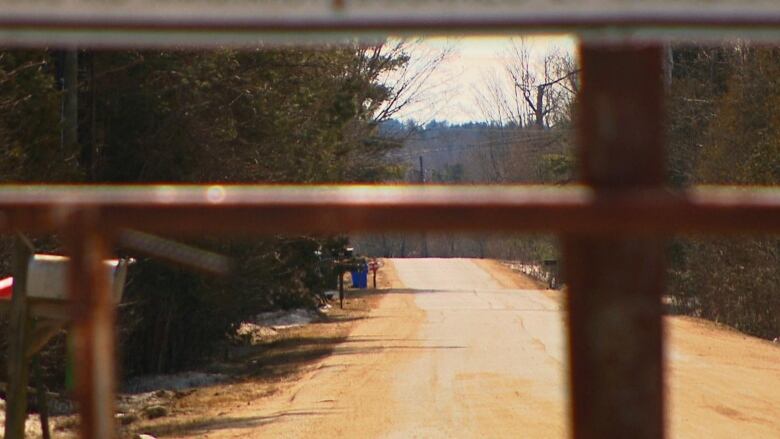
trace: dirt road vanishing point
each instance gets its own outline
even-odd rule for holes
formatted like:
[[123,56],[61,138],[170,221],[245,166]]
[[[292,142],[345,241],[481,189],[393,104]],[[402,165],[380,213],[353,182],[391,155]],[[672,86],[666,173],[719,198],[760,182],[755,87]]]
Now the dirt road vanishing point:
[[[330,438],[555,438],[568,436],[564,316],[555,294],[534,289],[534,284],[494,262],[462,259],[399,259],[388,261],[388,271],[394,271],[397,288],[386,295],[370,316],[355,327],[347,341],[341,344],[310,373],[286,391],[225,416],[224,421],[201,432],[205,437]],[[671,438],[780,438],[780,347],[695,319],[667,318],[667,373],[668,427]]]

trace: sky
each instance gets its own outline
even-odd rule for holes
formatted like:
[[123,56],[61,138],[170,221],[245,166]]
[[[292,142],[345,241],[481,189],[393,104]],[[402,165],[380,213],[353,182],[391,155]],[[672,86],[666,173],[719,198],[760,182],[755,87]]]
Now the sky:
[[[422,62],[446,49],[451,52],[428,80],[418,102],[413,103],[395,116],[400,120],[414,119],[419,122],[426,122],[434,119],[457,123],[486,120],[476,104],[477,90],[482,88],[491,76],[502,76],[512,43],[512,37],[498,36],[494,37],[431,38],[414,42],[412,52],[413,62]],[[527,36],[522,41],[530,47],[534,56],[541,56],[547,51],[557,48],[562,51],[575,52],[576,42],[571,36]],[[515,37],[515,43],[520,40]]]

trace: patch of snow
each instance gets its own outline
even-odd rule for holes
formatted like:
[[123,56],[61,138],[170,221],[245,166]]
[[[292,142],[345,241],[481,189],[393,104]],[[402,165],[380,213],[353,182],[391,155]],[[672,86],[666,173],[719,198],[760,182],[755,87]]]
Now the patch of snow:
[[118,394],[117,399],[118,418],[130,416],[136,416],[136,413],[146,407],[150,406],[167,404],[172,400],[175,395],[173,391],[161,390],[130,394]]
[[[42,437],[42,432],[40,424],[40,417],[36,414],[28,414],[28,415],[25,421],[24,433],[24,437]],[[0,413],[0,421],[4,426],[5,422],[5,400],[1,399],[2,403],[3,409]],[[50,419],[50,429],[53,429],[54,425],[56,425],[56,422]]]
[[301,326],[310,323],[318,318],[319,314],[316,310],[304,309],[294,309],[292,310],[267,312],[258,314],[251,323],[261,326],[269,327],[275,330],[284,329],[297,326]]
[[236,334],[242,339],[250,344],[262,343],[264,341],[272,338],[279,333],[271,327],[263,326],[248,322],[243,322],[236,331]]
[[247,322],[243,322],[236,331],[237,335],[248,337],[259,337],[261,338],[275,336],[278,332],[274,328],[266,326],[258,325],[253,323]]
[[331,306],[325,305],[317,310],[307,309],[296,309],[285,311],[278,311],[261,313],[257,315],[250,321],[242,322],[236,330],[236,335],[249,344],[256,344],[265,342],[277,335],[279,330],[306,325],[319,318],[322,314],[326,314]]
[[[554,276],[553,273],[540,264],[516,262],[503,262],[504,265],[515,271],[520,272],[533,279],[541,282],[549,284]],[[554,288],[558,290],[558,287]]]
[[197,372],[183,372],[174,374],[149,375],[130,378],[125,384],[124,391],[128,393],[139,394],[161,390],[166,390],[179,391],[193,388],[209,386],[226,381],[228,377],[224,374]]

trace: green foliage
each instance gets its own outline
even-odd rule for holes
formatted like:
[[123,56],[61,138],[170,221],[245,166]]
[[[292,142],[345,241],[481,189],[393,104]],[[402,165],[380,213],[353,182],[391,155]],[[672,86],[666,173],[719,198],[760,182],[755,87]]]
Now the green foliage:
[[715,121],[710,127],[708,148],[704,149],[697,173],[698,181],[704,183],[749,184],[777,184],[780,180],[780,114],[777,110],[780,99],[780,49],[744,47],[743,60],[732,75],[728,89],[720,98]]
[[78,178],[76,158],[67,151],[63,150],[60,144],[60,104],[58,88],[53,74],[54,64],[48,53],[39,51],[18,51],[14,52],[0,52],[0,159],[0,180],[5,182],[36,181],[70,181]]
[[684,46],[673,48],[673,76],[667,99],[669,156],[668,165],[671,184],[675,187],[693,184],[695,177],[695,172],[701,150],[707,143],[707,132],[715,117],[717,105],[721,97],[727,90],[727,82],[732,73],[734,52],[722,47],[709,47]]
[[576,163],[572,154],[545,154],[540,157],[537,167],[540,182],[551,183],[560,183],[570,181],[573,177]]
[[372,119],[375,103],[386,98],[384,88],[367,80],[377,66],[364,66],[355,49],[338,48],[330,50],[272,50],[177,53],[101,53],[96,57],[97,71],[113,72],[95,79],[98,90],[111,87],[112,93],[101,94],[97,104],[98,122],[104,142],[99,178],[105,181],[228,181],[232,182],[277,181],[294,182],[373,181],[384,177],[382,166],[369,158],[396,145],[377,139],[376,124]]
[[760,239],[742,239],[689,239],[679,245],[684,253],[684,264],[673,265],[671,276],[675,290],[675,301],[679,311],[727,324],[745,332],[768,338],[776,337],[780,328],[780,319],[777,314],[780,304],[778,293],[780,285],[780,275],[778,255],[780,248],[780,240],[770,238]]
[[[780,100],[780,49],[737,45],[732,47],[675,49],[675,73],[670,94],[670,152],[673,184],[753,184],[776,185],[780,182]],[[737,239],[680,239],[673,244],[670,273],[671,289],[679,310],[728,324],[749,333],[770,338],[780,334],[780,281],[779,240],[775,237],[744,237]]]
[[125,368],[126,373],[169,372],[188,367],[212,353],[237,324],[265,310],[313,306],[325,290],[334,287],[336,275],[333,265],[314,253],[324,245],[337,245],[344,240],[323,241],[302,237],[260,241],[256,240],[206,243],[205,246],[223,254],[231,256],[235,264],[232,275],[227,279],[199,276],[175,267],[161,265],[150,259],[144,259],[133,267],[134,276],[127,289],[125,308],[121,314],[122,342]]
[[[64,151],[60,146],[60,97],[52,56],[45,52],[0,51],[0,116],[1,177],[6,181],[87,181],[110,183],[159,182],[283,182],[292,183],[377,181],[399,175],[400,169],[375,159],[399,143],[379,136],[380,110],[396,93],[379,81],[387,72],[404,66],[409,60],[406,53],[353,46],[340,46],[317,49],[269,49],[201,52],[107,51],[79,53],[79,151]],[[263,310],[313,305],[336,278],[331,266],[319,256],[321,249],[345,244],[343,238],[298,236],[222,242],[206,237],[192,242],[230,256],[237,265],[230,279],[212,279],[144,258],[131,269],[125,302],[120,309],[122,349],[126,373],[173,371],[190,366],[209,354],[231,329],[241,321]]]

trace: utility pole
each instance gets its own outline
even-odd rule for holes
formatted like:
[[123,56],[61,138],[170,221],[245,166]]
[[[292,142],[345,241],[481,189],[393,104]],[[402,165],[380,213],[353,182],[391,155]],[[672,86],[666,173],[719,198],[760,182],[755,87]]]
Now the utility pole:
[[[423,230],[422,239],[422,257],[427,258],[428,256],[428,252],[427,233]],[[423,157],[419,155],[419,182],[423,185],[425,182],[425,178],[423,161]]]

